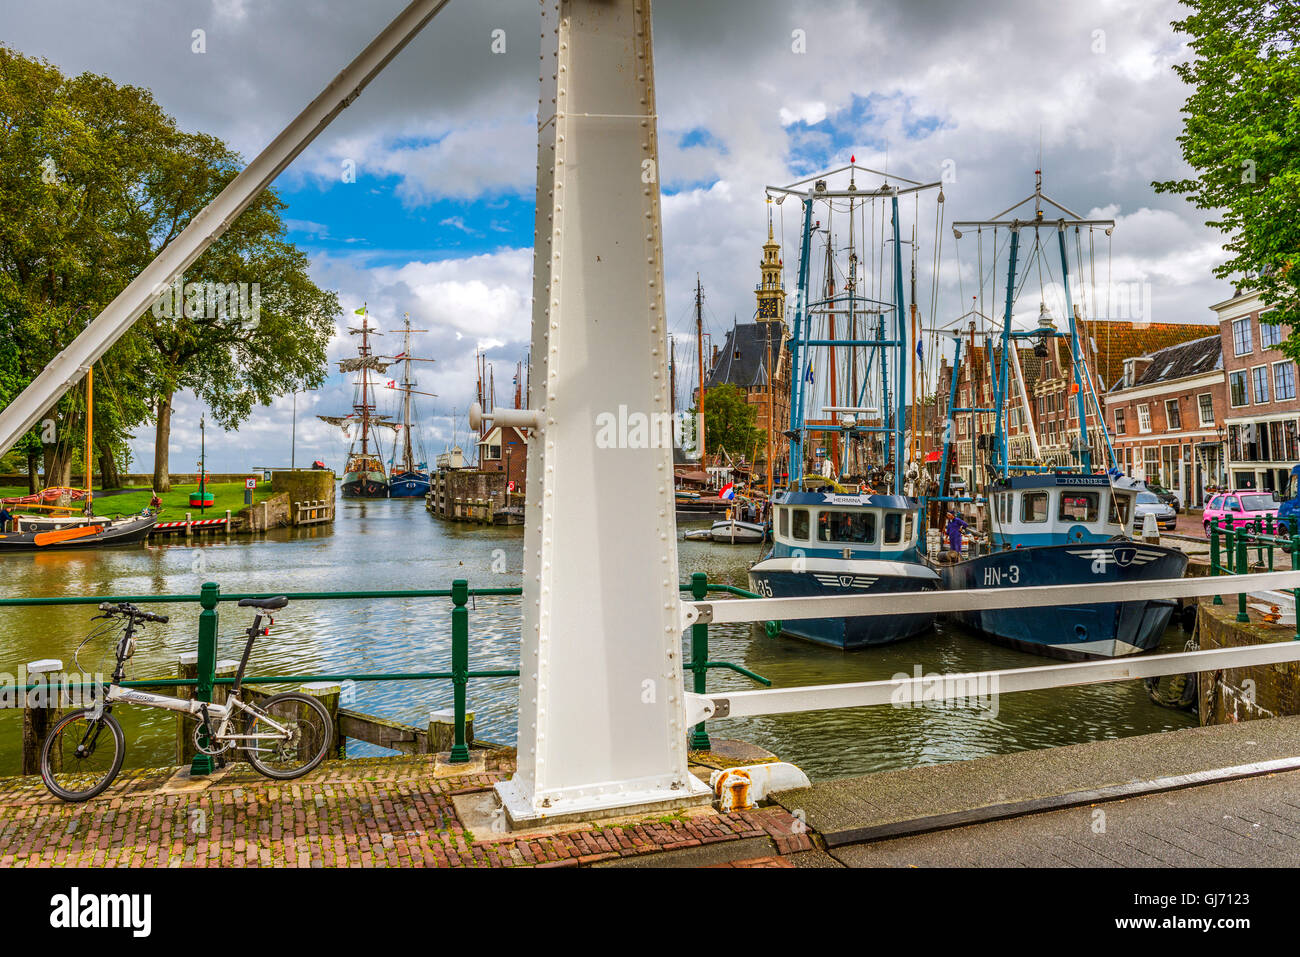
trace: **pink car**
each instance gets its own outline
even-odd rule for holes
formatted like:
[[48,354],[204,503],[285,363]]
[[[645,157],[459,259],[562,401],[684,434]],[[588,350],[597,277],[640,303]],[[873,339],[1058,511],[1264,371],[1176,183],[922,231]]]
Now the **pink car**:
[[1233,528],[1252,523],[1257,518],[1263,519],[1268,515],[1276,516],[1279,505],[1271,492],[1252,490],[1239,490],[1216,494],[1206,503],[1203,512],[1203,524],[1208,537],[1212,522],[1216,519],[1221,519],[1220,528]]

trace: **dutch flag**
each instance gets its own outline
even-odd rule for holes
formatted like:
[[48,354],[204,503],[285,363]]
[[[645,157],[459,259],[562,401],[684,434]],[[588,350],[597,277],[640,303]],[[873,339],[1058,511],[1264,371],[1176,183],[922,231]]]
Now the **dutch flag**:
[[730,500],[735,498],[735,490],[734,483],[728,482],[719,492],[719,499]]

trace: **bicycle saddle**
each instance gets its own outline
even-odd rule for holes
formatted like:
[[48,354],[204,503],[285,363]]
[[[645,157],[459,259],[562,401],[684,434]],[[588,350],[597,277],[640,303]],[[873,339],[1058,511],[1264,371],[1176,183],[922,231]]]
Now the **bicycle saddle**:
[[269,610],[276,610],[284,607],[289,603],[289,599],[284,596],[279,596],[270,598],[246,598],[238,600],[238,606],[243,607],[254,607]]

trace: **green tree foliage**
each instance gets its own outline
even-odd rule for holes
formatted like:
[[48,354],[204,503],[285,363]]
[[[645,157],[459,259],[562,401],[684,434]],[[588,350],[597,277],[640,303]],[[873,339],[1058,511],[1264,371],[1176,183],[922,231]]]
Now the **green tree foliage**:
[[1193,89],[1184,107],[1184,131],[1178,138],[1184,159],[1196,171],[1196,177],[1153,183],[1158,192],[1184,193],[1190,202],[1217,217],[1208,224],[1226,233],[1225,249],[1231,257],[1214,271],[1218,277],[1236,279],[1239,286],[1258,290],[1265,304],[1275,307],[1267,321],[1291,325],[1293,331],[1283,347],[1290,356],[1300,359],[1300,225],[1300,6],[1293,2],[1261,2],[1257,0],[1183,0],[1193,12],[1173,26],[1189,36],[1194,59],[1173,68]]
[[[231,181],[241,167],[240,158],[215,137],[180,130],[145,89],[117,85],[101,75],[66,77],[51,65],[0,46],[0,333],[14,354],[0,357],[0,402],[6,402],[30,380]],[[166,490],[172,399],[177,389],[193,389],[225,429],[236,428],[254,408],[295,387],[320,385],[325,375],[325,350],[340,310],[335,293],[319,289],[309,278],[307,257],[286,239],[281,214],[286,205],[267,189],[184,274],[185,288],[257,284],[260,312],[254,321],[208,309],[150,309],[96,366],[95,457],[111,465],[133,431],[152,417],[155,424],[155,483]],[[44,449],[47,480],[63,478],[82,442],[84,399],[70,393],[57,406],[59,445]]]
[[734,384],[724,384],[709,390],[705,393],[703,405],[705,427],[706,449],[710,455],[724,449],[734,457],[750,457],[765,439],[763,432],[756,427],[757,409],[748,403],[744,391]]

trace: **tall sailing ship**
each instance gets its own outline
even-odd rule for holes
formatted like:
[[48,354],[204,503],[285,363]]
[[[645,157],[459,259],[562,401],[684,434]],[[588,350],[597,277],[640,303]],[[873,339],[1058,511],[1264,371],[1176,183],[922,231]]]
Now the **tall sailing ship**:
[[418,358],[411,355],[410,337],[412,332],[423,332],[427,330],[411,330],[409,314],[404,314],[404,328],[403,351],[392,359],[403,362],[404,375],[400,386],[391,380],[387,386],[402,393],[400,433],[402,437],[400,445],[401,455],[400,464],[395,451],[389,497],[398,498],[424,497],[432,486],[422,443],[416,424],[416,411],[412,398],[413,394],[433,396],[433,393],[419,391],[413,387],[418,384],[412,378],[411,363],[415,361],[431,362],[435,360]]
[[383,335],[368,320],[367,310],[365,305],[355,313],[362,316],[360,327],[349,327],[349,333],[360,337],[357,356],[338,360],[340,372],[360,374],[354,382],[353,412],[345,416],[317,416],[323,421],[341,428],[350,442],[342,483],[342,495],[355,498],[384,498],[389,494],[389,481],[382,458],[379,429],[397,430],[398,425],[390,416],[376,413],[376,385],[371,376],[384,373],[393,362],[372,352],[370,340],[371,335]]

